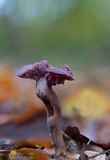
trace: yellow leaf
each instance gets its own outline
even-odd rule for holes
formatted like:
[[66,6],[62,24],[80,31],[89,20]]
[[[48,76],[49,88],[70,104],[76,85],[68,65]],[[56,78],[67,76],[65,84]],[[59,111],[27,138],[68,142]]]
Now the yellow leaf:
[[94,119],[100,118],[104,116],[108,113],[109,110],[110,112],[110,102],[104,93],[96,88],[92,87],[93,86],[89,86],[87,87],[81,88],[78,92],[66,98],[63,102],[62,106],[64,106],[63,108],[63,112],[65,115],[73,117],[74,113],[74,108],[78,108],[81,113],[81,115],[88,118],[93,118],[91,119],[96,118]]

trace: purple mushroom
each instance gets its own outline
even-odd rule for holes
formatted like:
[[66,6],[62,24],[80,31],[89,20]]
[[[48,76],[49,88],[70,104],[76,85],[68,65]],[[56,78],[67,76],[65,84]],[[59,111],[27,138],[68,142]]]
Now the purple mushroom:
[[63,84],[65,80],[72,80],[74,79],[71,71],[68,65],[65,65],[63,69],[57,68],[52,66],[48,64],[48,61],[44,60],[43,61],[33,64],[27,65],[23,67],[17,71],[17,76],[23,78],[28,78],[36,80],[36,93],[38,97],[42,100],[46,107],[47,111],[47,122],[50,133],[52,139],[53,145],[55,149],[55,154],[58,155],[63,154],[65,149],[65,145],[62,137],[61,128],[61,110],[59,101],[56,94],[55,93],[52,88],[52,85],[61,84]]

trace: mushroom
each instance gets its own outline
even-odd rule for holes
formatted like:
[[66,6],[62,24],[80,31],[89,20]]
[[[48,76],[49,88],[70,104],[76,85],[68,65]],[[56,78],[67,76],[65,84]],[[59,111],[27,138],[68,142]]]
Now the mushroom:
[[72,80],[74,79],[71,71],[68,65],[65,65],[63,69],[58,68],[54,67],[53,66],[48,64],[48,61],[44,60],[43,61],[33,64],[27,65],[23,67],[17,71],[17,76],[23,78],[28,78],[36,80],[36,93],[38,97],[42,100],[46,107],[47,111],[47,123],[50,133],[54,148],[55,148],[55,154],[58,155],[63,154],[65,149],[65,145],[63,139],[61,131],[61,110],[59,100],[57,96],[54,91],[53,92],[52,86],[58,84],[63,84],[65,80]]

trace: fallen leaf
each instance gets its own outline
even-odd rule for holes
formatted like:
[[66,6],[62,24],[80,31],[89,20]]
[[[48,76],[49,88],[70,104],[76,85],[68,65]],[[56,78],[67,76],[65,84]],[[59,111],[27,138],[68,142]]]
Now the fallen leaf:
[[81,115],[87,118],[92,119],[98,119],[107,115],[110,110],[110,102],[106,95],[104,94],[102,90],[100,90],[97,88],[93,86],[86,86],[82,88],[81,88],[72,95],[69,96],[63,100],[62,106],[64,106],[63,109],[63,114],[67,116],[72,117],[74,116],[74,108],[78,108],[81,113]]
[[[91,151],[85,151],[85,155],[86,153],[91,160],[105,160],[106,159],[106,155],[104,154],[99,155],[100,153],[99,152]],[[94,157],[92,158],[89,157]]]

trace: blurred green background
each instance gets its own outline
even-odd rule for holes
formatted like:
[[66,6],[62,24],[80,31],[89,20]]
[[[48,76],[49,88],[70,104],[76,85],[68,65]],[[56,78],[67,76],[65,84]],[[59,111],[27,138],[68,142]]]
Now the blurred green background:
[[24,63],[33,63],[42,59],[46,59],[52,64],[60,66],[65,63],[70,64],[73,68],[82,70],[82,71],[99,68],[109,68],[110,64],[110,4],[110,0],[0,0],[0,57],[1,61],[7,61],[12,62],[16,64]]

